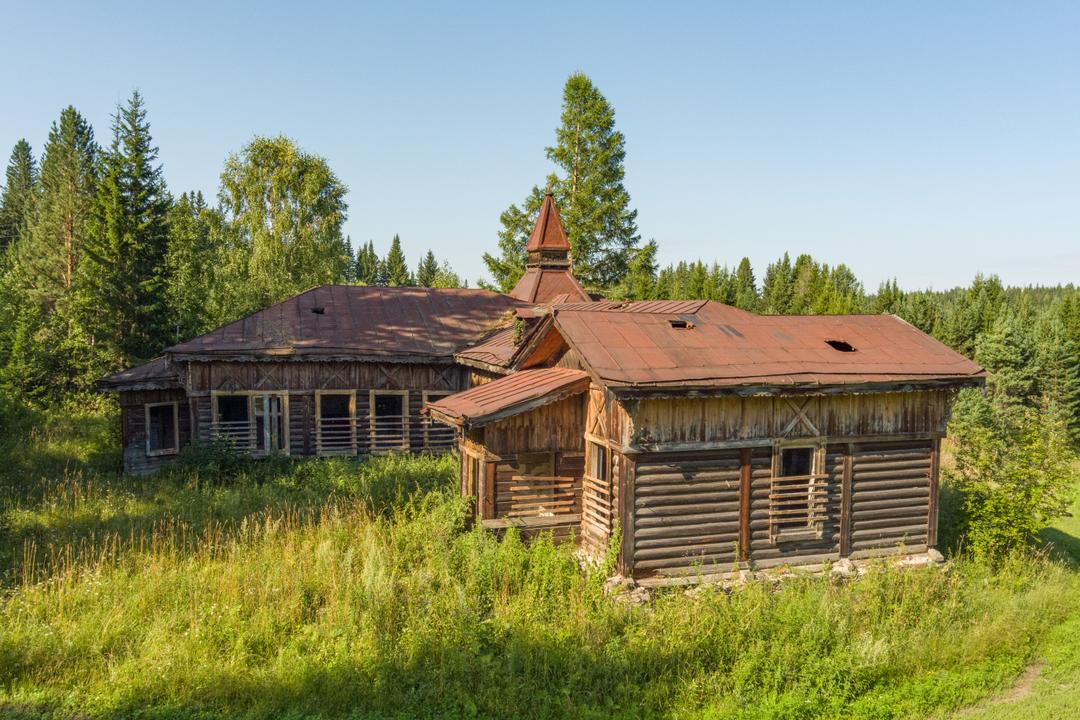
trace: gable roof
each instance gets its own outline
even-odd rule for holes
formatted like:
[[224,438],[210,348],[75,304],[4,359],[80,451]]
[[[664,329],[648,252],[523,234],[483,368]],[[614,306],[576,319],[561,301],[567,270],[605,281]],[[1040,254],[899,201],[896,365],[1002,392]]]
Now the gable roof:
[[168,348],[165,352],[175,357],[195,355],[283,357],[317,355],[333,355],[385,357],[403,356],[411,360],[435,359],[449,361],[457,350],[488,332],[502,315],[525,305],[514,298],[482,289],[434,289],[411,287],[385,287],[326,285],[314,288],[193,339]]
[[[708,388],[734,389],[767,386],[784,388],[889,383],[945,382],[956,384],[979,384],[986,373],[981,367],[893,315],[803,316],[762,316],[710,301],[691,312],[643,312],[553,308],[553,325],[569,345],[577,351],[596,378],[613,389]],[[851,344],[853,351],[843,352],[830,345],[828,340]]]
[[450,424],[478,426],[548,404],[585,391],[591,383],[589,375],[582,370],[562,368],[546,368],[520,371],[427,404],[426,410],[437,419]]

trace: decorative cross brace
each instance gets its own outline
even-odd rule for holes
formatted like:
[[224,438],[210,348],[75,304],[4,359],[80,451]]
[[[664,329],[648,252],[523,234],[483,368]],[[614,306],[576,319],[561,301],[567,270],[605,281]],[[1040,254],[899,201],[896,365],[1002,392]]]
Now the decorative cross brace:
[[801,405],[797,405],[792,399],[785,397],[785,401],[795,414],[791,421],[786,425],[781,434],[786,436],[801,423],[806,426],[812,436],[817,436],[821,434],[818,429],[812,422],[807,415],[807,411],[814,398],[806,398]]

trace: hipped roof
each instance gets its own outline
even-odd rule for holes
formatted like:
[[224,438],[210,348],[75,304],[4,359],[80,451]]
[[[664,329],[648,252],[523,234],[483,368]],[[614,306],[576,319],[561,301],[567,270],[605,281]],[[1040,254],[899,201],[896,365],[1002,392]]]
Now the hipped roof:
[[177,356],[210,354],[218,356],[247,355],[274,357],[329,355],[386,357],[401,356],[414,360],[429,359],[450,360],[456,351],[483,336],[502,315],[526,305],[513,298],[482,289],[431,289],[427,288],[326,285],[314,288],[186,342],[167,348],[166,353]]
[[554,402],[586,390],[590,383],[589,375],[582,370],[562,368],[546,368],[520,371],[441,399],[426,406],[427,411],[437,419],[454,425],[480,426],[492,421]]

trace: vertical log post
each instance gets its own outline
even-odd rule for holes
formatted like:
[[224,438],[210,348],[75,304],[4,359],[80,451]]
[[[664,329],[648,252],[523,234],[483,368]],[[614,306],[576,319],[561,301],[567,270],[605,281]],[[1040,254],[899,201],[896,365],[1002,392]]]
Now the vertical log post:
[[631,458],[625,458],[623,465],[623,470],[618,477],[611,478],[611,482],[618,485],[617,509],[621,538],[618,561],[619,571],[624,577],[633,577],[633,558],[635,541],[634,536],[634,479],[636,467],[636,462]]
[[751,518],[752,486],[752,448],[742,448],[741,453],[739,508],[739,535],[738,546],[739,560],[744,563],[749,563],[750,559],[751,530],[750,526]]
[[936,438],[931,441],[931,462],[929,480],[928,514],[927,537],[927,548],[934,548],[937,544],[938,522],[938,496],[940,453],[940,438]]
[[491,519],[495,517],[497,485],[496,478],[496,467],[497,463],[492,460],[484,464],[484,478],[481,507],[481,519]]
[[841,557],[849,557],[851,550],[852,503],[853,481],[853,463],[856,445],[852,443],[848,443],[843,459],[841,486],[840,546],[839,553]]

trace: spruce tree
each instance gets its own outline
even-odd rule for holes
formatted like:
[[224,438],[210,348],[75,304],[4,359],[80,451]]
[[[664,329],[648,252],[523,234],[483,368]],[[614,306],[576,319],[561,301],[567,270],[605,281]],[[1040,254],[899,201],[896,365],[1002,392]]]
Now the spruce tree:
[[402,250],[399,236],[395,234],[385,260],[381,263],[380,274],[380,284],[391,287],[404,286],[410,286],[414,284],[406,259]]
[[748,258],[744,257],[740,262],[734,274],[735,306],[745,310],[756,311],[760,304],[756,281],[751,264]]
[[656,258],[658,246],[655,240],[650,240],[635,252],[627,273],[619,285],[616,295],[621,299],[632,300],[647,300],[656,298],[657,272],[657,263]]
[[[631,209],[629,195],[624,185],[625,138],[615,127],[615,110],[586,75],[575,72],[564,85],[562,122],[556,133],[556,145],[546,148],[546,155],[561,171],[549,177],[547,183],[554,193],[571,248],[574,273],[584,285],[603,290],[617,285],[627,272],[640,238],[637,231],[636,210]],[[524,247],[542,198],[540,188],[535,186],[521,208],[512,205],[502,216],[498,257],[486,254],[484,259],[496,285],[505,290],[513,286],[523,271]]]
[[16,259],[19,284],[30,299],[38,302],[47,313],[73,288],[83,255],[96,192],[97,179],[96,162],[97,151],[92,128],[74,107],[69,106],[62,111],[59,121],[52,126],[43,153],[39,178],[39,192],[24,242],[20,242]]
[[783,314],[788,313],[792,300],[794,274],[789,255],[786,251],[779,262],[768,264],[762,286],[762,301],[763,311],[770,314]]
[[418,266],[415,278],[417,285],[423,287],[434,287],[440,268],[433,252],[429,250]]
[[380,277],[380,260],[374,248],[373,242],[369,240],[357,250],[353,274],[354,282],[360,285],[373,285],[378,284]]
[[113,142],[104,156],[89,238],[85,248],[86,258],[80,281],[80,303],[88,333],[99,342],[112,349],[126,362],[149,358],[158,353],[175,334],[175,326],[170,329],[166,269],[168,238],[167,215],[170,203],[161,167],[157,162],[159,152],[153,143],[144,102],[136,90],[123,108],[118,106],[113,121]]
[[6,170],[5,184],[0,199],[0,254],[2,254],[25,234],[34,204],[37,179],[37,171],[30,144],[23,138],[17,142],[12,151]]

